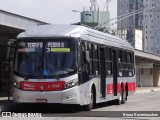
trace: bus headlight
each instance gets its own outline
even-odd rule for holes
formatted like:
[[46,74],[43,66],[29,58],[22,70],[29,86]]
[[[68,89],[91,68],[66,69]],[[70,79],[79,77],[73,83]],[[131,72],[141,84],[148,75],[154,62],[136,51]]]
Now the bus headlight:
[[78,85],[78,81],[77,80],[74,80],[70,81],[64,84],[64,89],[68,89]]
[[13,82],[13,86],[17,88],[18,89],[20,89],[20,83],[15,80]]

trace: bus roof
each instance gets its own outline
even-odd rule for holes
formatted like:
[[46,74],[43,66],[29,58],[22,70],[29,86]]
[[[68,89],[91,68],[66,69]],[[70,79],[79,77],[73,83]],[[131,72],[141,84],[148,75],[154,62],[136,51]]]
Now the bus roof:
[[18,36],[18,38],[32,37],[32,38],[37,37],[70,37],[81,38],[81,39],[97,43],[104,44],[110,46],[118,47],[121,48],[131,50],[133,51],[134,50],[132,46],[127,42],[117,37],[110,35],[106,33],[95,30],[84,26],[78,25],[40,25],[38,26],[34,26],[29,28],[24,32],[20,33]]

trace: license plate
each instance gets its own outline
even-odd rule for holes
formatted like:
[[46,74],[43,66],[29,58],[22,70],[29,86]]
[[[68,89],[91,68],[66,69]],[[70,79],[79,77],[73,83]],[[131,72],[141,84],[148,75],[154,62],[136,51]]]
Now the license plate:
[[36,103],[47,103],[47,99],[36,99]]

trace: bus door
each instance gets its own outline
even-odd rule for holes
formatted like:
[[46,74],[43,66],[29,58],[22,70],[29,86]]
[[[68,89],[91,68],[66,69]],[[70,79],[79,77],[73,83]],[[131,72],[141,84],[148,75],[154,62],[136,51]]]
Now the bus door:
[[117,96],[117,54],[116,50],[112,50],[112,55],[113,65],[112,69],[113,67],[113,86],[114,96]]
[[106,92],[106,70],[105,65],[106,67],[105,62],[105,48],[100,48],[100,91],[101,89],[102,98],[105,98]]

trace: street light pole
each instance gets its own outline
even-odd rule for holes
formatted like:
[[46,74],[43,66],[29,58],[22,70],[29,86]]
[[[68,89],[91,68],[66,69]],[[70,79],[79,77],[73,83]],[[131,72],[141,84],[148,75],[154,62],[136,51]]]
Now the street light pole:
[[97,16],[97,22],[99,25],[99,18],[100,20],[99,16],[100,12],[99,11],[99,7],[98,5]]

